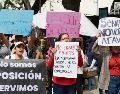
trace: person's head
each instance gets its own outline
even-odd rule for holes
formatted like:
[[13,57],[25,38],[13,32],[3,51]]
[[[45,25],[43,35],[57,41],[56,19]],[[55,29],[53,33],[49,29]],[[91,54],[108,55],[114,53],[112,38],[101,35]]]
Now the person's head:
[[15,53],[16,55],[21,57],[23,55],[25,47],[25,44],[22,42],[16,42],[15,45],[14,50],[15,48]]
[[82,50],[83,50],[84,47],[83,42],[83,38],[81,37],[77,38],[76,38],[75,42],[79,42],[79,45]]
[[99,51],[103,53],[108,53],[110,50],[109,46],[99,46]]
[[120,52],[120,46],[111,46],[110,48],[112,53],[119,54]]
[[22,41],[20,42],[24,42],[24,38],[23,35],[15,35],[15,41],[17,42]]
[[69,42],[70,41],[68,33],[61,33],[58,38],[59,41],[64,42]]

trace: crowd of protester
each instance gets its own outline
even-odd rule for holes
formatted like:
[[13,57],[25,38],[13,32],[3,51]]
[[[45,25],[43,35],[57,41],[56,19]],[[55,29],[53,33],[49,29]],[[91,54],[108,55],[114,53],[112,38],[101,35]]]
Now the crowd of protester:
[[[0,58],[3,59],[45,59],[47,66],[47,67],[48,80],[46,88],[48,94],[52,94],[52,87],[53,89],[54,94],[77,94],[83,94],[84,87],[86,82],[82,74],[78,72],[77,79],[73,78],[69,79],[71,78],[57,77],[53,76],[53,72],[54,58],[54,54],[57,50],[56,49],[52,43],[50,43],[50,39],[42,35],[36,36],[39,31],[36,30],[36,27],[33,27],[31,36],[13,35],[5,35],[1,33],[0,36]],[[85,67],[83,66],[89,67],[90,70],[94,68],[92,67],[96,67],[97,68],[98,80],[99,94],[103,94],[104,90],[106,94],[118,94],[118,93],[120,89],[120,47],[118,46],[112,46],[110,47],[106,46],[102,46],[98,45],[98,41],[97,40],[98,36],[93,37],[89,37],[81,36],[80,38],[76,39],[70,39],[70,36],[66,33],[61,33],[58,38],[52,38],[53,40],[53,42],[59,41],[60,42],[71,42],[69,41],[75,42],[79,42],[78,55],[78,71],[82,66],[83,70]],[[14,36],[16,36],[10,40],[9,39]],[[94,65],[93,63],[94,61]]]

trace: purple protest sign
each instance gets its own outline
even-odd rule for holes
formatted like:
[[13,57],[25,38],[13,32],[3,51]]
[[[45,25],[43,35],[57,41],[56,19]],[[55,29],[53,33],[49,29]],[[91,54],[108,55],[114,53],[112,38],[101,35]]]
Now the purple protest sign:
[[67,33],[71,36],[70,37],[74,38],[78,38],[79,37],[80,27],[80,13],[78,12],[48,12],[47,15],[47,26],[46,33],[46,37],[57,37],[62,33]]

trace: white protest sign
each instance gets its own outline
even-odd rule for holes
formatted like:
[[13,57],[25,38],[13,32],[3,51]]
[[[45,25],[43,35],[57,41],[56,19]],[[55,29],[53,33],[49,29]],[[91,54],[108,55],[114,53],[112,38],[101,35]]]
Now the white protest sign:
[[120,18],[112,17],[106,17],[108,18],[103,18],[99,20],[99,27],[100,35],[101,35],[98,39],[98,45],[109,46],[120,46]]
[[81,14],[81,20],[80,24],[81,22],[80,30],[80,34],[83,35],[88,36],[92,36],[90,37],[96,36],[96,32],[98,32],[98,30],[92,22],[83,14]]
[[40,28],[45,29],[46,29],[46,14],[48,13],[38,13],[34,15],[33,16],[33,23]]
[[54,62],[53,75],[59,77],[73,78],[77,78],[77,73],[78,59],[78,51],[76,50],[77,48],[78,45],[79,47],[79,43],[77,42],[55,42],[55,47],[57,50],[57,51],[54,58]]

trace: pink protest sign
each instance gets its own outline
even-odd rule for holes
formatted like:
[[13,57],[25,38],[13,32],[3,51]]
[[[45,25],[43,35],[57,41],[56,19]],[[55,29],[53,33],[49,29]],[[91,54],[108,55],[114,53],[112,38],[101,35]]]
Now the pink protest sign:
[[71,36],[70,37],[74,38],[78,38],[79,37],[80,27],[80,13],[78,12],[48,12],[47,15],[47,26],[46,33],[46,37],[57,37],[62,33],[67,33]]

